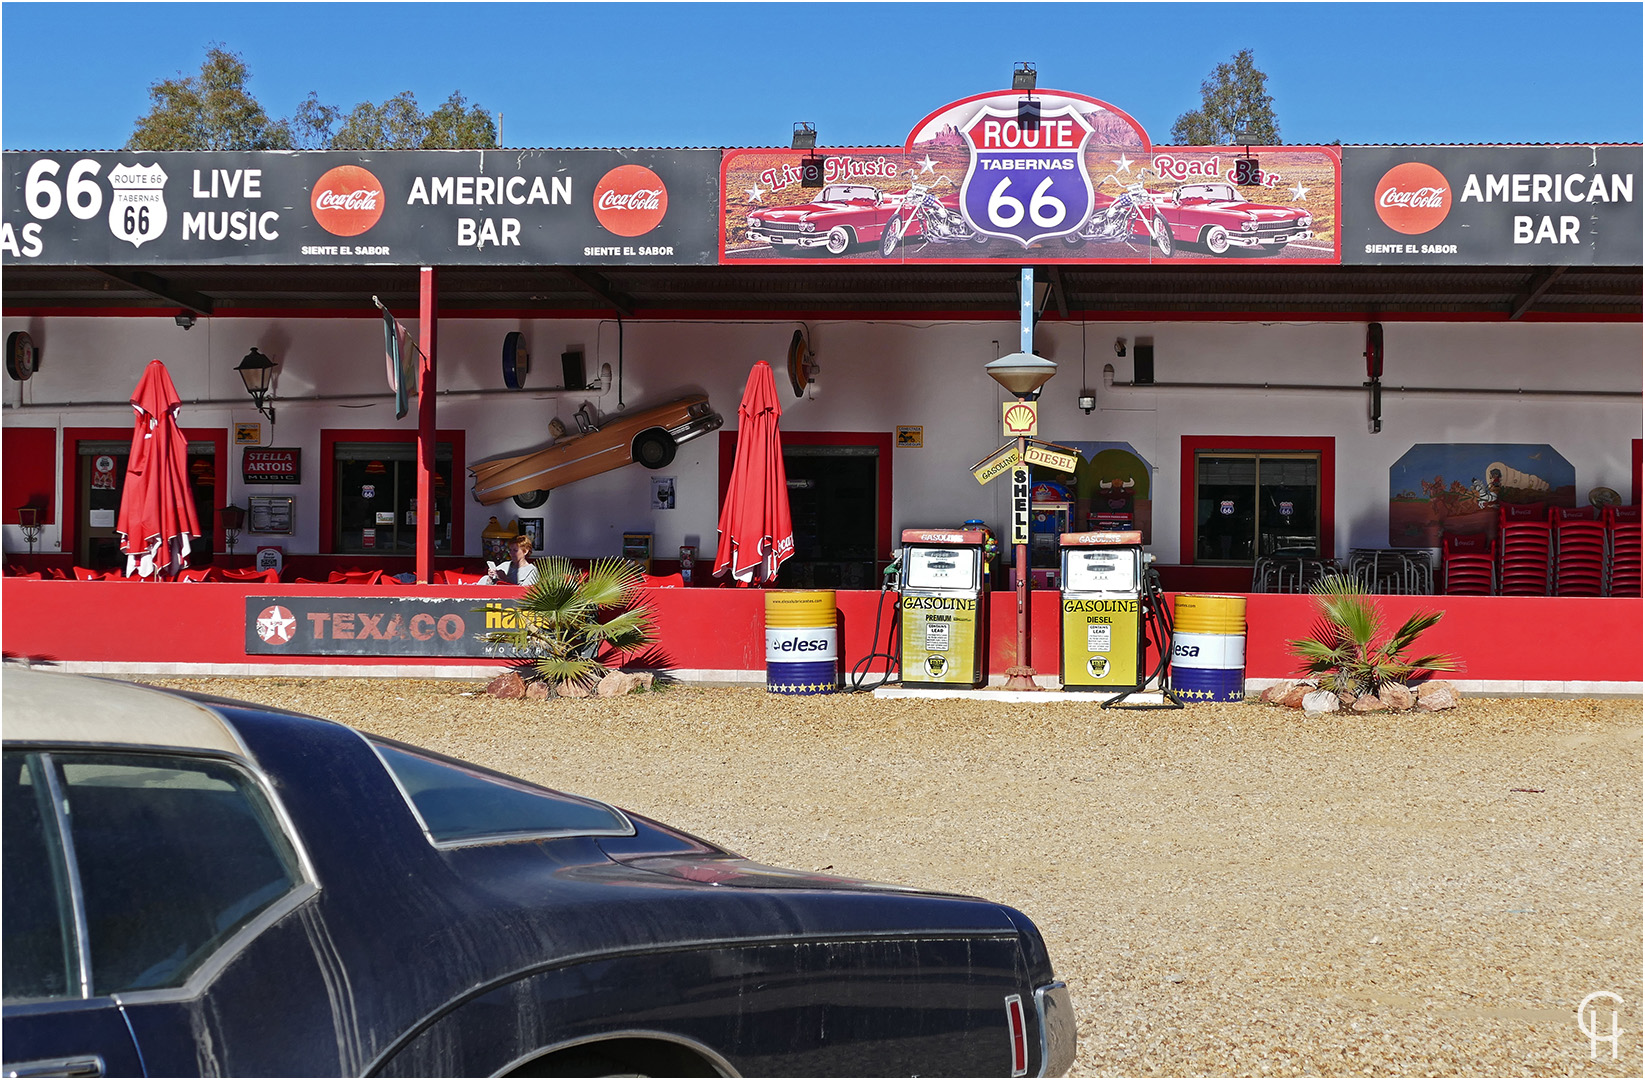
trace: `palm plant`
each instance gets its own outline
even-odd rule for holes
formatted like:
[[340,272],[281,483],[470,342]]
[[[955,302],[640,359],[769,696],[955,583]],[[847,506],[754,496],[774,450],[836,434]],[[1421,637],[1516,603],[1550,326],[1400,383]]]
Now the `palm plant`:
[[1459,670],[1460,662],[1450,654],[1406,655],[1420,635],[1441,620],[1443,611],[1416,612],[1390,635],[1384,637],[1381,611],[1352,576],[1337,574],[1321,578],[1311,589],[1319,609],[1312,637],[1286,641],[1292,654],[1299,659],[1303,672],[1318,679],[1322,688],[1359,694],[1376,693],[1387,683],[1403,683],[1430,672]]
[[512,607],[512,617],[505,616],[503,628],[485,633],[487,644],[505,647],[522,657],[520,665],[555,687],[568,683],[592,687],[626,656],[655,643],[654,614],[638,600],[645,573],[638,563],[619,558],[599,558],[582,570],[562,555],[535,560],[539,578]]

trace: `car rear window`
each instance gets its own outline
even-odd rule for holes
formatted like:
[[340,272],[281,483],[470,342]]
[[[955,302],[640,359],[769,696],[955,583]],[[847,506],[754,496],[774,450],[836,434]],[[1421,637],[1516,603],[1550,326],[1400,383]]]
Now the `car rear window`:
[[406,796],[429,838],[439,847],[526,840],[575,835],[634,835],[634,826],[621,811],[603,803],[547,789],[464,762],[385,740],[373,739],[372,745]]

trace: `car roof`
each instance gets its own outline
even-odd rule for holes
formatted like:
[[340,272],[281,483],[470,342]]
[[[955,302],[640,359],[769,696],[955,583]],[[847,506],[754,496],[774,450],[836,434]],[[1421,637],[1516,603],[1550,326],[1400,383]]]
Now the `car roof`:
[[44,671],[8,663],[0,675],[0,728],[7,743],[122,745],[207,751],[245,757],[247,752],[222,717],[197,702],[156,689],[129,683]]

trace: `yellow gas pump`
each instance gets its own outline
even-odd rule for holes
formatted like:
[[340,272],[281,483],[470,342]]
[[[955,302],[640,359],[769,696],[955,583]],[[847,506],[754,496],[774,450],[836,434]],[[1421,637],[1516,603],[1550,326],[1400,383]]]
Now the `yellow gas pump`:
[[900,577],[901,670],[903,686],[980,687],[986,683],[985,614],[983,607],[983,553],[987,537],[982,529],[904,529]]
[[1064,533],[1061,537],[1062,567],[1061,677],[1065,690],[1138,690],[1146,680],[1144,665],[1144,557],[1140,531]]

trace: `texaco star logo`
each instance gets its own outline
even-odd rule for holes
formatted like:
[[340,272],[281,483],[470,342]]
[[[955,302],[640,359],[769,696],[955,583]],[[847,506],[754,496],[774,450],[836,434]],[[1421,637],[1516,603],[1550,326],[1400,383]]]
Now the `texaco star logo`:
[[283,607],[276,605],[264,609],[256,619],[256,630],[259,636],[265,643],[278,644],[285,644],[291,641],[295,631],[296,621],[292,613]]

